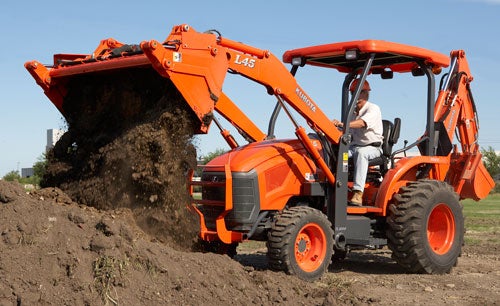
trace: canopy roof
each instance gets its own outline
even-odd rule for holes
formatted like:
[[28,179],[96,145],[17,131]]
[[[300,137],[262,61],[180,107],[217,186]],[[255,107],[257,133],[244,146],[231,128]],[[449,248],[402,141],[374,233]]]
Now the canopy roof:
[[[447,67],[450,62],[450,58],[444,54],[421,48],[412,46],[380,40],[361,40],[320,45],[296,49],[286,51],[283,55],[283,61],[286,63],[291,63],[292,59],[298,57],[305,59],[306,64],[331,68],[347,73],[362,66],[371,53],[375,53],[376,55],[370,72],[381,71],[385,69],[389,69],[395,72],[408,72],[419,65],[414,62],[417,60],[424,60],[427,64],[437,68]],[[349,50],[358,50],[358,56],[357,60],[350,60],[346,59],[345,54]]]

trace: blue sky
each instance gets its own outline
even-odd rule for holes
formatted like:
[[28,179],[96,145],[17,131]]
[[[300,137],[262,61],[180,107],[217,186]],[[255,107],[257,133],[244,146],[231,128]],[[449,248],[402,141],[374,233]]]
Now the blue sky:
[[[500,150],[500,134],[498,130],[500,107],[498,100],[500,61],[498,56],[500,45],[500,0],[348,1],[269,1],[127,1],[46,1],[20,1],[4,4],[0,13],[0,36],[2,40],[0,51],[0,131],[0,177],[10,171],[31,166],[44,151],[47,129],[65,127],[63,119],[22,65],[33,58],[50,65],[54,53],[91,53],[102,39],[112,37],[124,43],[136,43],[151,39],[164,40],[174,25],[187,23],[197,30],[217,29],[226,37],[263,49],[269,50],[279,58],[285,50],[312,45],[360,39],[382,39],[426,48],[446,54],[455,49],[465,50],[474,79],[472,87],[480,118],[480,147]],[[384,118],[402,117],[401,139],[412,142],[421,135],[424,127],[425,84],[423,80],[396,75],[391,82],[369,77],[372,88],[371,101],[381,105]],[[311,68],[298,71],[297,78],[300,84],[322,109],[333,117],[340,117],[339,102],[342,75],[332,70]],[[229,76],[223,90],[265,131],[275,100],[266,94],[262,87],[240,77]],[[214,125],[208,134],[196,138],[199,156],[226,147]],[[293,137],[293,126],[282,115],[276,133],[278,137]],[[401,140],[394,148],[404,145]],[[229,129],[229,124],[223,121],[223,125]]]

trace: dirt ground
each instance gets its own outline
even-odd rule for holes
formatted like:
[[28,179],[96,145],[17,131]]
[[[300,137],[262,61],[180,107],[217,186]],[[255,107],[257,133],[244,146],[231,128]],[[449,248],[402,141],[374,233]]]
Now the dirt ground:
[[390,258],[388,249],[351,252],[344,261],[332,265],[330,271],[315,283],[307,283],[292,276],[268,270],[264,246],[259,243],[240,244],[235,260],[223,255],[201,253],[192,251],[198,228],[197,220],[187,209],[186,173],[196,162],[196,152],[191,140],[199,123],[190,111],[179,107],[187,105],[167,81],[150,70],[138,68],[117,73],[75,77],[67,82],[64,110],[68,131],[49,155],[47,173],[42,182],[42,189],[26,192],[20,184],[0,181],[0,305],[324,305],[443,305],[492,305],[500,303],[500,260],[498,240],[473,237],[483,243],[465,247],[457,267],[449,275],[406,275]]
[[500,303],[500,245],[488,243],[496,237],[475,237],[475,233],[466,233],[467,237],[480,238],[482,243],[466,246],[457,266],[448,275],[406,275],[390,258],[390,252],[386,249],[370,251],[352,251],[343,262],[332,265],[329,272],[316,282],[308,283],[280,272],[273,272],[267,269],[264,245],[250,242],[241,245],[234,260],[224,255],[198,253],[180,249],[175,243],[160,240],[142,229],[130,208],[102,210],[75,203],[59,188],[48,188],[28,193],[18,184],[0,181],[0,305],[197,305],[201,303],[207,305],[390,305],[496,305]]

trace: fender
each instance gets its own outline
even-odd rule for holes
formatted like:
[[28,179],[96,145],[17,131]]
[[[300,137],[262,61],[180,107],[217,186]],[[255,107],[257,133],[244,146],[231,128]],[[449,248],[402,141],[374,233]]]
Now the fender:
[[429,178],[444,180],[448,169],[450,160],[449,156],[418,156],[414,157],[404,157],[399,160],[394,168],[389,170],[384,177],[376,197],[375,206],[382,208],[382,216],[386,216],[388,203],[393,198],[394,194],[398,192],[401,187],[406,186],[408,182],[416,181],[417,177],[417,172],[422,165],[430,165],[431,167],[429,174]]

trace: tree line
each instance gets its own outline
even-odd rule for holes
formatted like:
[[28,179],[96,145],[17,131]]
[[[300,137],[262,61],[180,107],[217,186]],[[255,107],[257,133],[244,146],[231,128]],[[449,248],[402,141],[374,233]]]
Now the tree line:
[[[39,185],[45,173],[47,165],[47,158],[45,153],[38,157],[37,162],[34,163],[33,167],[34,171],[34,175],[28,178],[22,178],[18,171],[13,170],[4,175],[3,179],[7,181],[17,181],[23,184],[28,184]],[[496,181],[500,179],[500,157],[490,145],[487,149],[483,148],[481,150],[483,157],[483,161],[486,168],[490,174]],[[207,154],[207,155],[200,157],[201,164],[205,164],[216,157],[225,153],[227,151],[219,148],[214,151]],[[500,192],[500,184],[497,184],[494,190],[496,192]]]
[[10,171],[2,177],[3,180],[10,181],[17,181],[22,184],[31,184],[35,186],[38,186],[46,171],[47,163],[46,153],[44,153],[36,159],[38,160],[33,165],[34,175],[26,178],[21,177],[19,171],[15,170]]

